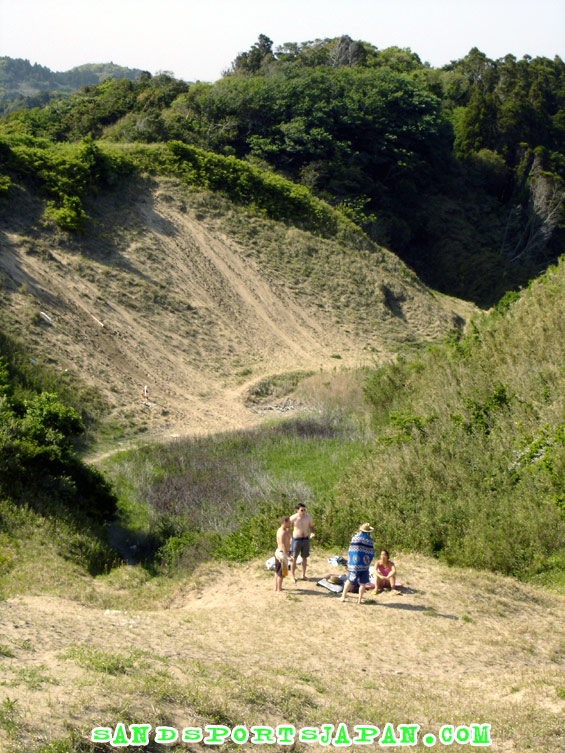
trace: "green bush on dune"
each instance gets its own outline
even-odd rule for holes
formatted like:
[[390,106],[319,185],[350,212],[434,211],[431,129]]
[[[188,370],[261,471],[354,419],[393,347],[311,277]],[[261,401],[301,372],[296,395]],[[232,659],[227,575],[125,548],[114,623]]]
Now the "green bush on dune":
[[31,186],[38,188],[49,201],[46,215],[64,230],[73,231],[82,230],[88,217],[84,209],[84,200],[88,193],[95,193],[115,185],[127,175],[143,173],[178,176],[188,184],[216,191],[275,220],[289,221],[325,237],[348,233],[359,240],[363,238],[361,230],[341,212],[313,195],[309,189],[238,159],[214,154],[176,141],[155,145],[118,145],[92,141],[91,137],[76,143],[54,143],[27,135],[7,134],[0,141],[0,152],[7,192],[12,179],[26,179]]
[[99,526],[113,517],[116,510],[116,498],[109,484],[98,470],[84,464],[73,450],[73,439],[85,429],[77,412],[59,401],[56,395],[44,392],[22,399],[15,394],[16,390],[4,359],[0,359],[0,497],[3,501],[2,528],[7,531],[8,521],[18,519],[13,506],[42,517],[59,518],[69,533],[69,541],[62,547],[73,555],[71,541],[76,541],[75,553],[88,568],[96,570],[108,562],[109,551],[105,551],[101,558],[100,549],[95,544]]

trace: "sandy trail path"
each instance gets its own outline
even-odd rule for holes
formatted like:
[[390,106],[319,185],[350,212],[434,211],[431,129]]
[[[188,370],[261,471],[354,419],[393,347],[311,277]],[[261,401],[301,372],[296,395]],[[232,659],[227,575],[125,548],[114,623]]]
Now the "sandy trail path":
[[[175,186],[165,182],[149,187],[133,188],[118,206],[113,197],[101,197],[93,209],[89,232],[75,239],[56,234],[41,236],[21,218],[4,218],[0,224],[0,271],[9,281],[5,312],[8,324],[54,370],[72,373],[101,392],[108,402],[110,420],[122,426],[129,438],[140,428],[151,439],[167,439],[174,435],[195,435],[253,426],[262,419],[244,403],[247,388],[265,377],[292,371],[332,371],[339,366],[357,366],[390,358],[398,341],[427,339],[443,335],[452,324],[458,304],[431,293],[418,282],[394,269],[396,262],[389,253],[387,263],[361,265],[358,278],[367,284],[367,294],[357,301],[356,286],[347,276],[347,255],[322,270],[330,283],[339,285],[343,300],[302,284],[308,271],[283,267],[277,272],[216,223],[198,220],[198,211],[185,208]],[[403,291],[402,312],[394,316],[382,302],[377,291],[383,282]],[[143,400],[143,386],[148,385],[150,401]],[[51,318],[38,320],[40,310]]]
[[[384,592],[358,607],[353,596],[345,605],[314,582],[332,567],[320,552],[311,559],[309,580],[292,585],[287,579],[283,596],[273,592],[273,577],[260,561],[233,568],[209,563],[167,595],[156,598],[154,608],[136,608],[135,591],[120,590],[102,577],[91,585],[102,605],[96,606],[47,595],[19,597],[0,603],[2,642],[15,656],[1,658],[4,681],[0,696],[17,701],[24,721],[22,740],[52,740],[64,733],[66,722],[86,736],[92,726],[113,725],[118,721],[166,723],[179,729],[221,721],[229,725],[291,723],[298,727],[326,723],[419,723],[426,732],[437,733],[441,724],[492,723],[493,751],[523,752],[528,735],[539,751],[555,752],[563,738],[562,719],[565,701],[556,691],[563,684],[565,598],[492,575],[480,591],[473,587],[474,575],[415,555],[398,558],[401,581],[413,591],[400,596]],[[122,567],[122,584],[137,568]]]

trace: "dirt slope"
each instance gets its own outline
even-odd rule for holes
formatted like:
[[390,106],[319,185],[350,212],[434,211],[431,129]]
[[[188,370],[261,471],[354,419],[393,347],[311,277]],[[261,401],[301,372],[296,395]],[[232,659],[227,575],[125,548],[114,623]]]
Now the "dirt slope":
[[[394,257],[383,250],[379,262],[364,254],[352,261],[354,254],[296,230],[283,227],[281,241],[273,241],[282,260],[274,267],[271,253],[253,252],[231,233],[227,224],[210,213],[203,219],[206,195],[191,206],[179,187],[172,181],[132,186],[120,193],[99,198],[90,210],[92,218],[84,235],[72,238],[40,225],[38,202],[27,195],[12,209],[4,207],[0,221],[0,272],[3,282],[3,309],[9,325],[56,368],[72,371],[104,393],[121,422],[144,423],[149,430],[165,434],[209,432],[249,425],[259,420],[243,401],[248,385],[267,375],[293,370],[327,370],[390,357],[401,342],[431,339],[445,334],[457,322],[456,303],[432,294]],[[308,280],[312,272],[296,261],[306,243],[317,260],[318,283]],[[243,224],[261,221],[244,214]],[[149,400],[142,399],[147,384]]]
[[[114,726],[117,721],[171,725],[179,729],[213,723],[312,726],[343,721],[353,730],[353,724],[418,723],[423,733],[437,734],[443,724],[491,723],[492,753],[522,753],[528,749],[549,753],[563,749],[563,683],[565,602],[563,597],[490,574],[478,588],[475,572],[449,568],[416,555],[397,557],[400,577],[409,592],[401,596],[383,593],[357,606],[354,598],[345,604],[315,585],[316,578],[331,570],[324,553],[316,553],[310,564],[310,581],[286,582],[284,595],[274,594],[272,576],[260,561],[232,568],[207,565],[167,596],[144,591],[139,569],[126,566],[96,580],[84,580],[82,603],[48,595],[14,597],[0,604],[3,650],[1,699],[16,701],[17,725],[10,735],[0,731],[0,750],[35,750],[33,744],[50,742],[74,729],[87,736],[92,726]],[[178,750],[201,750],[208,746],[180,746]],[[301,744],[295,750],[322,749]]]

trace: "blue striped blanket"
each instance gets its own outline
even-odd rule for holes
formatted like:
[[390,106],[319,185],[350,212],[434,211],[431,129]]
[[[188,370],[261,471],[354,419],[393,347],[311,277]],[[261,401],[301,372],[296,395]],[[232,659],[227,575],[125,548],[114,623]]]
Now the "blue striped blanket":
[[361,531],[354,535],[351,541],[348,552],[348,571],[358,572],[364,570],[368,570],[375,553],[373,541],[369,533]]

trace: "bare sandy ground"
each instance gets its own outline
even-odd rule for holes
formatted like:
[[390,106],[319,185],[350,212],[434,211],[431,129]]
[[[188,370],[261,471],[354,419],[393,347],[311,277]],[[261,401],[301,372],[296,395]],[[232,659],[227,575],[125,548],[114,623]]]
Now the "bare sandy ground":
[[[84,585],[89,602],[44,595],[11,598],[0,604],[1,642],[11,655],[0,658],[1,677],[0,698],[17,702],[20,725],[12,738],[0,731],[0,750],[32,750],[40,741],[53,741],[73,730],[86,737],[93,726],[114,726],[117,722],[163,724],[178,728],[224,722],[227,726],[292,724],[298,728],[345,722],[353,733],[354,724],[419,723],[422,734],[437,734],[442,725],[491,724],[492,751],[522,753],[529,749],[549,753],[563,749],[565,633],[565,598],[494,574],[480,577],[472,571],[453,569],[415,555],[396,557],[401,580],[410,590],[402,596],[387,593],[371,596],[359,607],[354,596],[344,605],[314,581],[332,569],[323,552],[311,559],[308,581],[286,582],[283,595],[274,594],[273,577],[259,561],[236,567],[206,565],[172,591],[155,595],[154,607],[136,584],[140,569],[124,566],[119,572]],[[204,750],[209,746],[181,744],[180,750]],[[322,749],[313,745],[297,744],[295,750]]]
[[[221,223],[204,222],[176,195],[174,186],[157,184],[118,196],[99,198],[87,233],[74,239],[53,231],[41,232],[22,210],[17,217],[8,211],[0,221],[0,272],[2,276],[4,317],[14,332],[55,369],[71,372],[103,394],[112,408],[111,416],[123,426],[140,427],[154,437],[207,433],[250,426],[263,419],[244,402],[249,386],[266,376],[296,370],[332,371],[341,366],[357,366],[390,358],[402,339],[428,340],[444,335],[453,324],[456,308],[469,315],[472,307],[434,295],[405,275],[396,259],[386,251],[392,262],[361,270],[361,277],[373,292],[363,303],[367,315],[357,315],[346,301],[356,298],[350,282],[343,286],[344,303],[304,286],[299,294],[290,272],[275,273],[222,229]],[[382,280],[402,291],[402,307],[392,314],[374,291]],[[336,265],[327,265],[328,279],[345,273]],[[30,217],[40,210],[28,196]],[[303,237],[293,229],[294,244]]]

